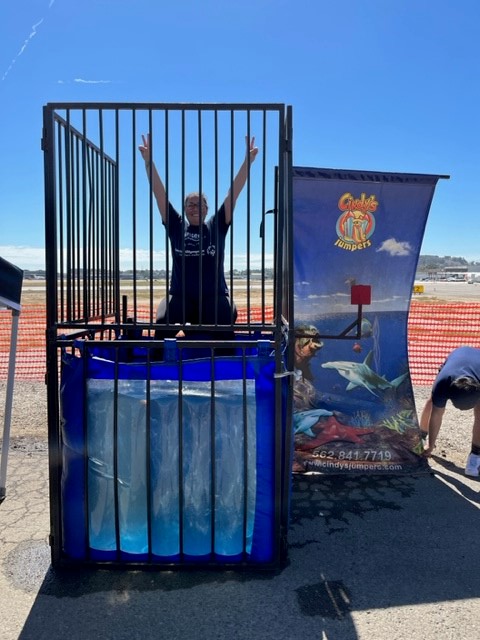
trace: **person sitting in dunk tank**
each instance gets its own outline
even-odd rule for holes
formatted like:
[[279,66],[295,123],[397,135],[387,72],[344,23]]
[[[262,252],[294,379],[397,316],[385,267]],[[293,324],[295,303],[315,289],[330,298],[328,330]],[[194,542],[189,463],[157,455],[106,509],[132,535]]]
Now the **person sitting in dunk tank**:
[[[231,300],[224,272],[225,239],[232,221],[235,204],[247,181],[249,170],[258,153],[254,137],[246,140],[246,156],[235,177],[223,203],[215,214],[207,220],[208,204],[205,195],[197,192],[188,194],[184,202],[184,217],[178,213],[168,200],[165,187],[152,160],[150,137],[142,135],[143,144],[138,147],[145,164],[146,171],[164,225],[167,229],[172,252],[173,264],[168,296],[161,301],[157,308],[156,323],[172,325],[178,324],[207,325],[234,325],[237,316],[235,305]],[[184,335],[175,329],[156,330],[155,339],[161,339]],[[215,339],[224,340],[234,339],[233,331],[215,333]]]

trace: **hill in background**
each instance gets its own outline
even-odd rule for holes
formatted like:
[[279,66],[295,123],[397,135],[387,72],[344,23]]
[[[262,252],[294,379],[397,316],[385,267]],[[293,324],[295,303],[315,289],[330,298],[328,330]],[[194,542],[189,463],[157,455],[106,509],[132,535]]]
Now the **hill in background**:
[[467,271],[476,272],[480,272],[480,261],[469,261],[462,257],[427,255],[420,255],[417,267],[417,272],[424,273],[434,271],[436,272],[445,270],[447,268],[452,269],[456,267],[461,267],[463,271],[467,267]]

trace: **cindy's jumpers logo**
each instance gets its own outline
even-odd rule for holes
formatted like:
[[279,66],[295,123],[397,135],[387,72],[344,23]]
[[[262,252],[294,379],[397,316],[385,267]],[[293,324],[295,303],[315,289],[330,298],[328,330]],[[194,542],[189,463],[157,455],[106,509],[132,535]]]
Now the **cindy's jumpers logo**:
[[353,195],[347,192],[342,195],[338,202],[338,207],[342,213],[337,220],[336,229],[338,238],[334,245],[344,250],[353,251],[367,248],[371,246],[370,238],[375,230],[375,219],[373,215],[379,205],[374,194],[367,198],[365,193],[361,194],[360,198],[354,198]]

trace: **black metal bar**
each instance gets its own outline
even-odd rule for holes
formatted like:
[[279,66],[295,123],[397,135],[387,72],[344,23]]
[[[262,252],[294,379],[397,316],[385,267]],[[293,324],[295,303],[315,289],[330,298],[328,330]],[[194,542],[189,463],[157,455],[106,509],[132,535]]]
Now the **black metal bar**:
[[[154,196],[153,189],[153,160],[154,162],[153,153],[154,140],[153,125],[153,117],[152,110],[148,110],[148,133],[150,144],[150,162],[147,166],[148,178],[150,187],[149,188],[148,213],[149,227],[149,244],[150,256],[152,256],[153,246],[153,232],[152,234],[153,225],[154,207],[153,200]],[[150,317],[153,321],[154,312],[153,303],[153,293],[150,302]],[[168,190],[168,171],[167,169],[165,189]],[[152,264],[151,259],[153,258],[150,257],[150,265]]]
[[74,138],[73,151],[74,149],[74,196],[72,205],[73,217],[74,247],[74,269],[73,273],[74,289],[74,317],[79,318],[83,318],[82,299],[82,279],[84,278],[83,267],[81,262],[82,252],[82,248],[80,204],[80,162],[79,158],[80,154],[80,147],[78,138]]
[[120,187],[119,182],[118,175],[121,168],[120,161],[120,141],[119,114],[118,110],[115,110],[115,161],[113,164],[109,163],[112,186],[112,206],[111,215],[113,216],[114,232],[113,234],[114,244],[112,248],[113,252],[114,274],[114,296],[113,301],[115,314],[118,322],[120,315],[120,226],[119,222],[120,210],[120,198],[119,191]]
[[[286,219],[286,195],[284,188],[286,173],[286,164],[285,159],[288,149],[287,137],[285,127],[285,115],[283,111],[279,120],[279,186],[278,213],[276,217],[277,223],[276,256],[277,288],[275,292],[275,316],[276,320],[275,333],[275,372],[278,376],[282,374],[284,370],[283,354],[281,345],[283,340],[281,323],[282,311],[282,299],[284,256],[283,242],[278,240],[284,238]],[[283,485],[282,480],[282,474],[284,458],[282,411],[283,398],[282,394],[283,378],[277,377],[274,384],[275,420],[275,442],[274,467],[275,505],[274,526],[276,534],[275,543],[275,558],[278,563],[281,555],[281,543],[280,536],[282,520]]]
[[[262,139],[263,143],[262,166],[262,192],[261,201],[262,225],[265,225],[266,208],[266,199],[265,190],[266,182],[267,142],[266,121],[267,115],[265,110],[262,115]],[[262,318],[262,322],[264,325],[265,321],[266,295],[265,293],[266,283],[265,271],[266,269],[266,261],[265,257],[266,249],[266,241],[265,234],[262,232],[261,239],[261,296]]]
[[267,111],[277,111],[280,113],[284,111],[285,107],[283,103],[231,103],[178,103],[174,102],[170,103],[158,102],[137,102],[133,103],[127,102],[50,102],[46,106],[52,110],[81,109],[87,107],[93,111],[101,110],[106,108],[111,109],[132,111],[159,110],[167,110],[184,112],[201,110],[205,111],[214,110],[231,112],[234,109],[239,111],[256,110],[261,109]]
[[[100,254],[101,258],[100,269],[102,308],[110,311],[108,303],[109,298],[108,293],[107,268],[108,254],[108,243],[106,226],[104,184],[104,164],[102,156],[102,150],[99,148],[98,161],[98,179],[97,183],[98,191],[98,202],[100,225],[100,242],[101,250]],[[98,112],[99,121],[98,123],[100,136],[102,131],[101,120],[101,111]]]
[[99,181],[99,156],[91,149],[92,181],[92,187],[93,191],[92,200],[95,235],[94,243],[95,265],[95,295],[97,303],[95,311],[95,315],[99,315],[105,320],[107,313],[107,309],[105,308],[103,296],[102,273],[101,217]]
[[[153,282],[153,245],[154,247],[153,229],[154,225],[153,220],[153,210],[149,211],[150,214],[149,221],[149,255],[148,257],[150,269],[150,299],[149,312],[150,322],[154,322],[156,319],[156,315],[154,312]],[[136,153],[135,141],[134,144],[134,148],[133,152],[136,159]],[[135,308],[135,317],[137,317],[137,308]],[[134,139],[137,138],[135,134]]]
[[[243,512],[242,535],[243,545],[242,554],[245,561],[247,550],[246,551],[247,538],[248,515],[249,477],[249,447],[251,446],[248,435],[248,402],[246,356],[245,351],[245,347],[242,350],[242,367],[243,371],[242,390],[242,406],[243,432]],[[257,438],[257,434],[255,429],[255,442]]]
[[44,154],[45,223],[45,232],[47,292],[46,314],[47,318],[46,335],[46,368],[49,462],[50,506],[50,526],[51,556],[53,566],[58,566],[60,561],[62,540],[61,517],[61,498],[60,435],[58,429],[59,419],[58,396],[58,383],[57,370],[58,366],[57,351],[54,340],[56,336],[55,324],[57,319],[58,308],[57,303],[57,248],[51,239],[56,237],[56,185],[55,181],[56,171],[55,159],[54,124],[52,109],[44,106],[43,117],[42,146]]
[[[89,437],[88,411],[85,411],[82,419],[84,450],[83,470],[84,474],[84,507],[85,543],[86,554],[89,558],[91,551],[90,536],[90,510],[89,487],[89,447],[88,449]],[[83,396],[84,407],[87,407],[88,395],[87,376],[83,375],[82,386],[81,392]],[[87,344],[80,355],[83,361],[83,369],[86,371],[88,355],[89,353]]]
[[[229,272],[230,270],[229,286],[231,298],[234,302],[235,298],[234,281],[233,277],[234,269],[234,248],[235,230],[238,226],[235,222],[235,217],[232,217],[230,228],[230,259]],[[234,109],[230,113],[230,139],[229,143],[230,151],[229,184],[230,192],[233,193],[234,165],[234,134],[235,126]]]
[[251,135],[250,124],[250,110],[248,110],[246,115],[247,119],[247,127],[246,125],[247,133],[247,147],[245,151],[245,157],[247,165],[247,202],[246,206],[247,218],[246,233],[247,237],[246,241],[247,245],[246,249],[247,265],[247,319],[249,326],[252,319],[250,319],[251,314],[250,312],[252,307],[251,300],[251,222],[250,179],[250,171],[249,148]]
[[119,381],[118,377],[119,363],[119,351],[115,348],[115,360],[114,365],[115,371],[114,382],[113,405],[113,473],[114,513],[115,536],[117,561],[120,559],[121,544],[120,533],[119,506],[119,495],[118,454],[118,422],[119,418],[118,414],[119,408]]
[[[154,216],[153,201],[151,199],[149,211],[149,227],[148,231],[149,245],[149,258],[150,280],[150,296],[149,313],[150,317],[153,321],[155,315],[154,310],[153,277],[152,279],[153,267],[154,241]],[[150,149],[150,160],[151,160],[149,168],[150,176],[150,182],[152,185],[153,157],[153,143]],[[149,112],[150,122],[150,128],[152,128],[152,111]],[[168,179],[167,175],[165,179]],[[134,273],[136,273],[135,269]],[[168,169],[167,174],[168,176]],[[136,311],[135,316],[136,318]]]
[[[218,128],[218,112],[214,110],[214,209],[216,213],[219,208],[219,174],[218,176],[219,168],[219,151]],[[218,292],[219,288],[219,280],[220,258],[219,251],[216,251],[215,260],[216,267],[215,270],[215,291]],[[215,304],[214,322],[216,326],[218,323],[218,304]],[[216,215],[216,237],[219,238],[219,219]],[[231,317],[231,323],[233,323],[233,319]]]
[[[105,236],[105,247],[106,251],[105,260],[105,282],[106,308],[112,313],[112,235],[113,231],[111,223],[109,208],[109,184],[108,167],[102,156],[101,162],[100,181],[101,203]],[[102,140],[101,144],[103,145],[103,113],[102,111],[101,136]]]
[[[56,122],[52,126],[56,129],[57,137],[57,164],[53,170],[53,175],[58,177],[58,194],[54,188],[54,194],[58,203],[58,212],[52,213],[51,217],[55,223],[58,215],[58,227],[52,232],[48,231],[49,240],[50,246],[52,243],[52,237],[55,241],[58,232],[58,244],[57,248],[61,259],[57,262],[56,273],[51,283],[55,283],[56,291],[55,299],[59,295],[60,299],[59,303],[60,309],[55,309],[55,318],[57,321],[59,312],[62,322],[65,318],[65,305],[64,294],[65,290],[64,283],[64,208],[63,177],[64,155],[62,143],[62,135],[65,131]],[[47,273],[47,289],[50,278]],[[50,325],[48,319],[46,325]],[[52,137],[51,144],[54,144]],[[46,244],[47,250],[48,253],[48,244]],[[47,293],[47,298],[51,297]]]
[[[198,109],[197,116],[197,136],[198,158],[198,185],[199,211],[200,217],[199,224],[199,271],[198,269],[199,297],[197,302],[198,308],[198,312],[199,324],[202,325],[204,320],[203,317],[202,307],[203,291],[203,272],[204,268],[203,251],[204,238],[203,231],[203,227],[201,217],[202,210],[201,206],[204,199],[202,177],[203,179],[202,162],[202,111]],[[216,295],[215,297],[215,305],[216,303]]]
[[149,558],[152,554],[152,510],[153,506],[152,489],[152,481],[151,464],[152,460],[151,443],[151,356],[151,349],[147,349],[147,358],[146,362],[147,366],[146,395],[146,413],[145,420],[146,454],[145,465],[146,469],[147,515],[147,528],[148,550]]
[[[164,114],[165,142],[164,159],[165,157],[165,186],[167,206],[169,209],[170,205],[170,165],[169,146],[170,127],[169,112],[167,109]],[[170,257],[169,234],[169,217],[167,214],[164,237],[166,262],[166,279],[165,294],[164,296],[168,302],[169,293],[170,271]],[[166,324],[170,324],[169,309],[169,305],[167,304]],[[182,178],[182,193],[184,193],[184,183]],[[182,151],[182,162],[184,162],[184,154]],[[184,139],[182,135],[182,144]]]
[[[81,158],[81,207],[79,207],[79,218],[81,213],[81,220],[79,220],[81,228],[81,246],[83,257],[83,263],[82,268],[83,274],[83,286],[81,291],[83,300],[83,315],[86,323],[91,315],[90,302],[90,296],[92,272],[89,257],[89,247],[90,249],[89,235],[87,229],[87,223],[88,219],[87,214],[87,149],[83,143],[80,150]],[[86,109],[82,113],[83,137],[87,139]]]
[[210,552],[214,553],[216,545],[216,520],[215,516],[216,506],[216,480],[217,476],[216,471],[216,399],[215,372],[215,347],[211,347],[210,366],[211,387],[210,396],[210,483],[210,511],[211,533]]
[[180,350],[178,384],[178,436],[179,452],[178,459],[179,463],[178,467],[179,483],[179,550],[180,558],[184,557],[184,507],[185,503],[184,492],[184,484],[185,480],[184,473],[184,439],[183,435],[184,431],[183,419],[183,366],[182,351]]
[[[105,195],[104,202],[108,240],[108,249],[107,274],[108,290],[107,302],[110,312],[115,310],[116,283],[115,278],[115,264],[117,257],[115,254],[115,230],[114,219],[112,213],[112,203],[113,191],[112,176],[109,165],[104,158],[102,164],[104,165],[103,182],[102,190]],[[102,156],[105,152],[105,130],[106,124],[105,120],[106,116],[104,111],[102,111],[102,125],[101,140]],[[117,323],[120,317],[121,316],[117,316]]]
[[90,151],[87,145],[83,145],[84,163],[84,179],[85,201],[84,205],[85,211],[86,240],[88,260],[88,272],[89,284],[88,288],[89,302],[86,317],[88,318],[96,313],[96,304],[95,289],[96,279],[95,275],[94,228],[93,210],[92,189],[92,176],[90,160]]
[[[284,158],[285,166],[284,183],[283,188],[285,195],[284,205],[285,219],[284,233],[285,257],[285,273],[283,289],[283,313],[289,326],[293,326],[294,318],[294,308],[293,287],[294,283],[293,254],[293,198],[292,181],[293,149],[293,117],[292,108],[288,106],[286,112],[285,127],[287,142]],[[288,531],[290,504],[290,471],[292,462],[293,434],[292,416],[293,412],[293,377],[289,376],[287,380],[288,389],[286,394],[285,407],[283,418],[285,431],[283,463],[285,471],[282,485],[281,536],[280,562],[285,560],[287,552],[286,544]],[[294,339],[289,339],[285,355],[287,372],[294,371]]]
[[72,282],[73,271],[72,264],[73,259],[72,254],[73,241],[72,234],[72,197],[73,199],[72,190],[73,179],[72,162],[72,156],[73,152],[71,143],[70,122],[70,110],[68,110],[66,116],[66,136],[65,141],[66,163],[66,232],[67,240],[66,263],[67,309],[67,320],[71,320],[75,318],[73,310],[74,297],[72,293],[73,289]]
[[[137,293],[137,280],[136,276],[137,272],[137,191],[136,187],[137,167],[137,141],[136,118],[136,112],[132,111],[132,134],[131,138],[132,142],[132,218],[131,222],[132,230],[132,249],[133,253],[132,258],[132,265],[134,277],[133,284],[133,313],[135,321],[136,322],[138,314]],[[150,293],[150,297],[153,298],[153,293],[151,288]],[[152,312],[149,317],[152,318]],[[150,278],[151,284],[153,280]]]

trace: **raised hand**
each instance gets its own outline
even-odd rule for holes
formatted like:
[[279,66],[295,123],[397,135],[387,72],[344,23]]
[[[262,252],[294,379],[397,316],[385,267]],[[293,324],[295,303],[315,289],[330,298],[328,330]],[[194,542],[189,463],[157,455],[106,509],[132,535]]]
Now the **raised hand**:
[[147,134],[146,136],[142,134],[142,138],[143,144],[138,147],[143,159],[147,164],[151,161],[150,140],[150,134]]
[[254,161],[258,153],[259,149],[255,145],[255,137],[252,137],[249,141],[248,136],[245,137],[247,149],[246,150],[246,154],[249,159],[250,165]]

